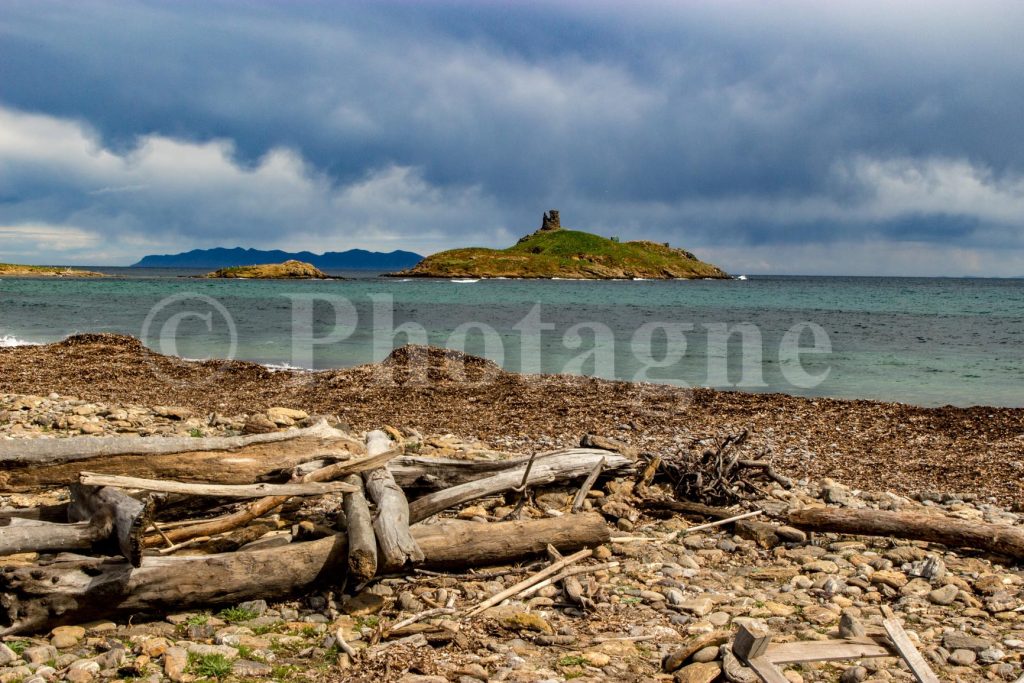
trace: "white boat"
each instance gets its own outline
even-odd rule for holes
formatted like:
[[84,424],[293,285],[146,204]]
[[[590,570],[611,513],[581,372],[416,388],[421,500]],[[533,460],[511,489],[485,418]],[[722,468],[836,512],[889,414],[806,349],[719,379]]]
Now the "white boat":
[[740,275],[735,279],[745,281],[748,279],[747,276],[743,275]]
[[452,279],[451,282],[456,283],[474,283],[479,282],[479,279],[473,279],[466,278],[462,279]]

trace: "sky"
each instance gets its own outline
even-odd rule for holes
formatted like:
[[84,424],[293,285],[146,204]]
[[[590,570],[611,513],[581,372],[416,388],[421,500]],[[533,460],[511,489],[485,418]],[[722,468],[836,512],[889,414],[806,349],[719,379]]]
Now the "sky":
[[218,246],[322,251],[410,249],[424,254],[459,246],[504,247],[539,226],[543,210],[558,208],[565,226],[625,239],[650,239],[684,247],[733,273],[1024,276],[1024,4],[1014,0],[842,1],[574,2],[115,2],[0,2],[0,261],[46,264],[127,265],[144,255]]

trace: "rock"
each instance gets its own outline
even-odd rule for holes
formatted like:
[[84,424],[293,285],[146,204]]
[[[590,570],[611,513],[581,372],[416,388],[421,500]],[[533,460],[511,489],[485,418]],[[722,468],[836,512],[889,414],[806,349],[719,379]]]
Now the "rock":
[[885,585],[898,590],[907,584],[908,580],[907,576],[901,572],[892,570],[880,570],[873,573],[870,578],[871,583],[876,584]]
[[830,625],[838,619],[838,615],[833,611],[821,606],[816,605],[812,605],[805,608],[802,614],[803,618],[815,624],[822,626]]
[[722,611],[716,611],[707,615],[707,621],[716,627],[722,627],[728,624],[731,619],[731,615],[729,613]]
[[839,626],[839,633],[841,638],[855,638],[864,637],[866,634],[865,628],[855,615],[848,611],[844,611],[840,619]]
[[278,419],[285,418],[289,419],[293,421],[298,421],[306,419],[309,414],[305,411],[283,407],[271,407],[266,412],[267,417],[271,420],[276,422]]
[[972,666],[978,657],[974,651],[966,649],[956,649],[949,655],[948,660],[949,663],[957,666]]
[[848,505],[850,498],[850,493],[846,488],[836,484],[832,484],[823,488],[821,496],[826,503],[843,506]]
[[182,421],[187,419],[192,416],[192,411],[185,407],[171,406],[153,406],[153,413],[159,416],[174,420],[178,420]]
[[705,597],[700,598],[695,598],[684,601],[678,605],[682,610],[689,612],[699,617],[702,617],[710,613],[714,607],[713,601]]
[[735,656],[727,645],[722,648],[722,669],[725,675],[726,680],[732,683],[761,683],[762,679],[751,669],[742,665]]
[[1003,590],[994,593],[985,599],[985,606],[988,611],[993,613],[1010,611],[1016,609],[1018,605],[1018,600],[1008,591]]
[[742,538],[754,541],[761,547],[766,549],[775,547],[782,541],[777,533],[777,528],[775,525],[748,519],[737,521],[734,526],[734,532]]
[[149,657],[154,658],[160,657],[168,650],[170,646],[167,640],[161,637],[147,639],[142,642],[140,647],[141,653]]
[[487,670],[481,665],[477,663],[473,663],[462,667],[455,672],[458,676],[467,677],[481,681],[487,681],[489,677]]
[[686,600],[684,594],[679,590],[675,588],[666,589],[664,596],[670,605],[679,606],[683,604]]
[[265,600],[259,599],[255,600],[242,602],[237,605],[239,609],[250,611],[256,614],[258,617],[263,615],[266,611],[268,606]]
[[995,574],[984,574],[974,581],[974,589],[978,592],[985,594],[993,594],[1005,590],[1006,586],[1002,576]]
[[948,650],[967,649],[977,653],[988,648],[992,647],[992,643],[984,639],[969,635],[961,631],[951,631],[944,634],[942,641],[944,647]]
[[929,555],[923,562],[919,571],[920,576],[930,581],[938,581],[945,577],[947,571],[945,563],[938,555]]
[[59,649],[67,649],[76,646],[86,633],[86,629],[80,626],[63,626],[52,629],[51,645]]
[[240,659],[235,661],[232,667],[232,674],[245,678],[252,677],[266,677],[272,674],[272,667],[268,664],[251,660],[244,659]]
[[945,606],[951,604],[955,600],[959,593],[959,589],[954,584],[949,584],[928,593],[928,600],[934,604]]
[[699,652],[710,647],[717,648],[729,639],[729,633],[722,631],[706,633],[691,639],[678,649],[666,655],[662,660],[662,670],[666,673],[672,673],[680,668]]
[[109,650],[97,656],[95,660],[102,670],[119,668],[125,660],[125,648],[120,642],[114,641],[118,644]]
[[273,432],[277,430],[277,425],[265,415],[257,413],[250,416],[246,421],[243,427],[243,432],[247,434],[257,434]]
[[803,531],[787,525],[784,525],[776,527],[775,532],[779,539],[785,542],[794,543],[805,543],[807,540],[807,535]]
[[708,646],[694,653],[692,659],[694,662],[707,663],[715,661],[718,659],[719,651],[719,646]]
[[978,660],[981,664],[988,665],[997,663],[1004,659],[1006,655],[1002,650],[994,647],[988,647],[977,654]]
[[228,659],[233,660],[238,658],[238,649],[225,645],[214,645],[190,642],[186,645],[187,653],[193,655],[201,657],[212,655],[221,655]]
[[0,643],[0,667],[5,667],[10,665],[15,662],[20,661],[21,658],[8,646],[4,643]]
[[535,612],[516,611],[502,614],[498,618],[499,623],[506,628],[514,630],[526,630],[539,632],[549,634],[554,634],[554,630],[548,622],[541,616]]
[[37,646],[35,647],[26,648],[22,654],[22,658],[31,666],[39,666],[52,659],[56,659],[58,653],[56,648],[52,646]]
[[95,678],[95,675],[100,671],[100,667],[98,663],[92,660],[83,659],[76,661],[69,666],[66,678],[74,683],[87,683]]
[[188,663],[188,653],[183,647],[171,647],[165,653],[163,657],[164,671],[165,675],[172,681],[178,682],[183,681]]
[[341,609],[347,614],[354,616],[365,616],[377,613],[385,606],[385,599],[381,596],[366,590],[364,590],[342,604]]
[[809,562],[808,562],[801,567],[802,571],[810,573],[817,573],[836,574],[839,570],[838,566],[835,562],[828,560],[814,560]]
[[721,666],[716,662],[707,663],[703,662],[696,662],[685,667],[675,672],[673,680],[677,683],[711,683],[717,679],[721,673]]
[[487,510],[480,506],[468,506],[460,510],[457,516],[460,519],[468,520],[476,518],[481,518],[486,519],[488,515]]
[[867,678],[868,672],[866,668],[862,666],[854,666],[844,670],[840,677],[840,683],[858,683],[865,680]]
[[584,651],[582,656],[586,658],[590,665],[600,668],[609,665],[611,661],[611,657],[606,653],[594,650]]

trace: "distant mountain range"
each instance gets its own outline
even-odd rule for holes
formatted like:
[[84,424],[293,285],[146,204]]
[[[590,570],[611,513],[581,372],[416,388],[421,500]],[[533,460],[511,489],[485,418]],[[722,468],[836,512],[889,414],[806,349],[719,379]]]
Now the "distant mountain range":
[[173,255],[148,255],[130,267],[143,268],[189,268],[214,270],[228,267],[278,263],[290,260],[296,260],[312,264],[322,270],[394,270],[412,267],[424,258],[420,255],[412,252],[398,250],[386,253],[354,249],[341,252],[326,252],[320,255],[305,251],[295,253],[278,250],[262,250],[237,248],[198,249]]

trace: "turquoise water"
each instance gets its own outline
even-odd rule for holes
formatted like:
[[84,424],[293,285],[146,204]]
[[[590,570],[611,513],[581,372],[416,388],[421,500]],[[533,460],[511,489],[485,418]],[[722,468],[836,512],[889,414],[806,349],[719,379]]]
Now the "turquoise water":
[[[349,366],[376,360],[409,338],[389,332],[405,323],[414,326],[413,340],[452,347],[487,356],[511,370],[569,372],[748,391],[776,391],[800,395],[884,399],[923,405],[1024,405],[1024,280],[907,278],[753,277],[745,281],[657,281],[601,282],[486,280],[471,283],[431,280],[406,281],[362,276],[347,280],[286,282],[187,279],[178,271],[107,270],[116,276],[100,280],[0,279],[0,336],[6,343],[55,341],[75,332],[117,332],[142,337],[149,347],[190,358],[231,357],[264,363],[319,368]],[[787,358],[786,331],[803,329],[796,343],[809,348],[814,336],[804,322],[821,328],[831,350]],[[744,325],[747,343],[735,332],[722,347],[714,325]]]

